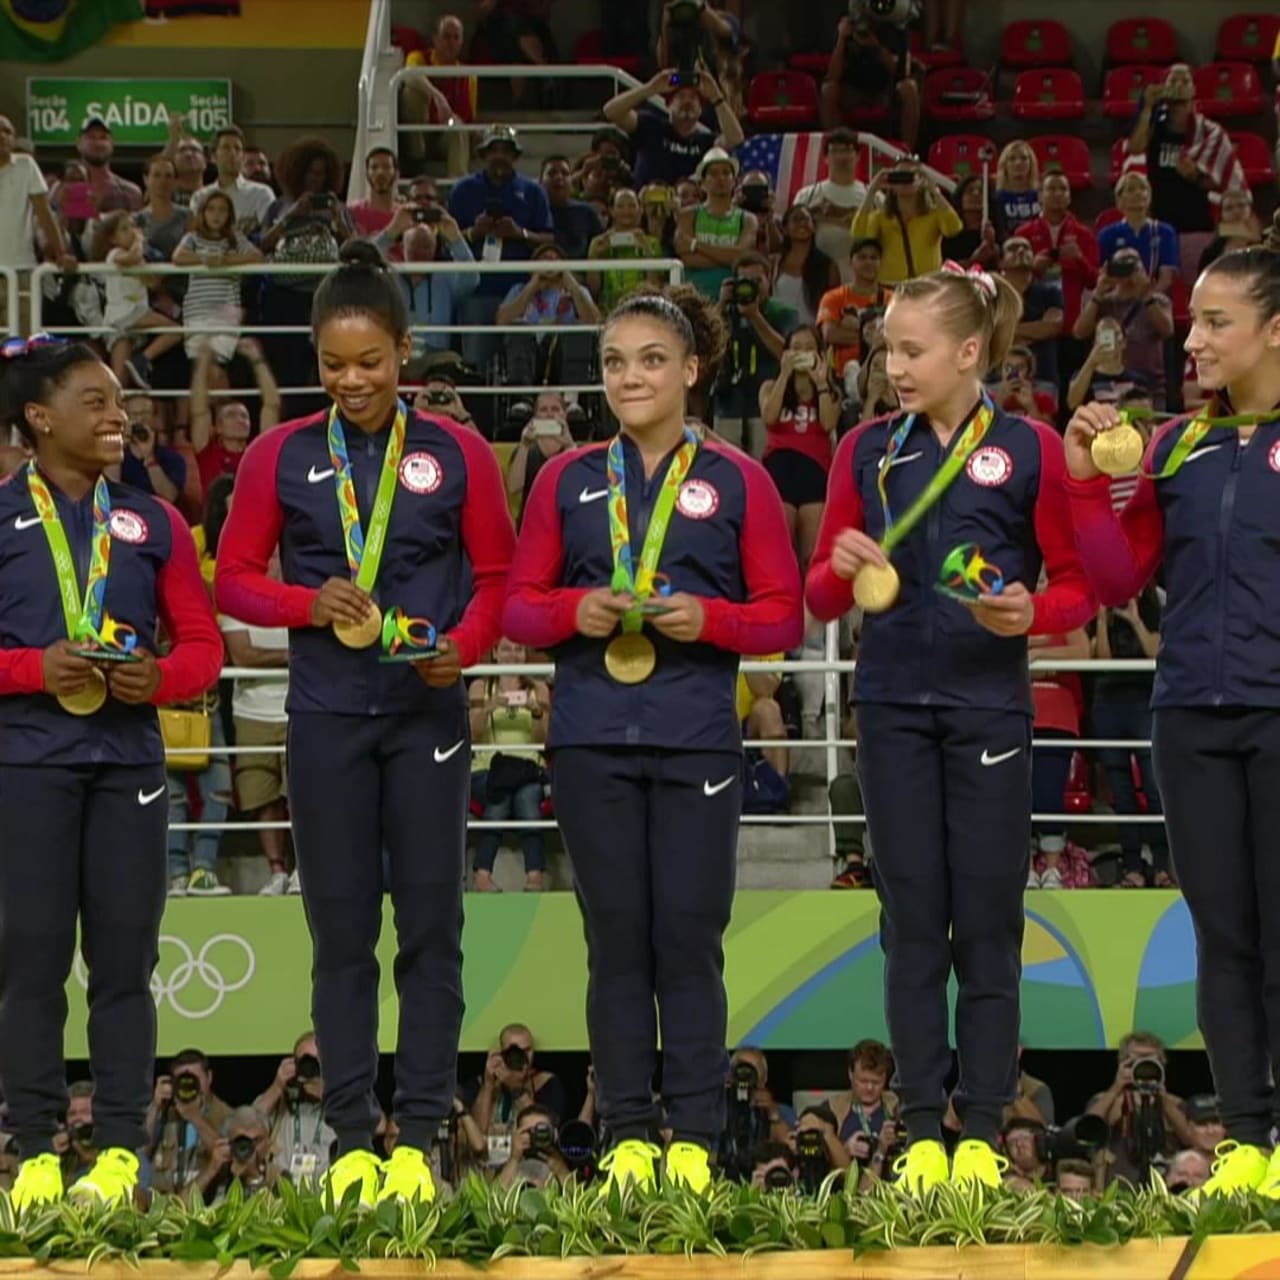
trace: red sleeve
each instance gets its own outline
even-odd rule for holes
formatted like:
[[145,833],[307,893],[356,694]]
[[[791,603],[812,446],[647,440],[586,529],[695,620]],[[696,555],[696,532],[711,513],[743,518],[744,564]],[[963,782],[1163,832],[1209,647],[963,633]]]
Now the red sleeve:
[[1067,266],[1080,273],[1084,287],[1091,288],[1096,287],[1099,267],[1099,252],[1097,238],[1091,230],[1082,224],[1076,229],[1077,241],[1081,251],[1081,259],[1077,261],[1068,261]]
[[1068,477],[1066,484],[1078,554],[1100,602],[1106,607],[1119,607],[1137,596],[1155,571],[1163,555],[1164,528],[1153,481],[1144,475],[1137,489],[1120,514],[1114,510],[1108,477],[1100,476],[1084,482]]
[[514,641],[542,651],[560,645],[575,634],[578,604],[590,588],[568,588],[561,585],[563,562],[562,530],[557,504],[557,492],[561,473],[577,455],[571,451],[552,459],[539,470],[523,510],[522,524],[514,555],[503,616],[503,632]]
[[1034,615],[1029,634],[1062,634],[1082,626],[1096,615],[1097,603],[1073,543],[1070,507],[1065,487],[1066,471],[1063,442],[1054,429],[1042,423],[1029,422],[1039,439],[1041,461],[1039,489],[1033,515],[1036,540],[1042,554],[1047,583],[1045,589],[1034,594]]
[[276,489],[277,464],[282,447],[297,429],[314,421],[314,417],[276,428],[251,443],[237,471],[234,500],[218,545],[215,590],[218,609],[240,621],[261,627],[302,627],[311,625],[311,608],[319,589],[285,584],[268,577],[267,568],[284,523]]
[[43,650],[36,648],[0,649],[0,695],[40,693],[44,690],[43,667]]
[[461,511],[461,537],[473,576],[472,594],[460,622],[448,635],[457,647],[462,666],[475,665],[501,636],[503,599],[515,543],[515,536],[502,477],[491,447],[479,434],[449,420],[435,419],[455,440],[463,454],[467,477],[466,490]]
[[770,476],[756,460],[710,445],[740,468],[745,482],[745,512],[739,543],[742,571],[748,595],[746,604],[715,597],[701,597],[705,620],[699,640],[742,655],[763,655],[790,650],[802,643],[804,630],[802,592],[799,570],[780,499]]
[[852,607],[852,583],[836,575],[831,566],[831,550],[838,534],[849,528],[864,530],[865,524],[862,499],[854,484],[853,456],[859,440],[869,424],[863,424],[847,434],[837,447],[829,474],[827,496],[815,551],[807,573],[805,597],[810,612],[822,622],[838,619]]
[[202,693],[216,683],[223,664],[224,646],[204,581],[200,573],[193,537],[179,512],[167,503],[160,502],[170,523],[171,547],[169,559],[159,573],[157,583],[159,617],[166,633],[172,640],[171,651],[157,662],[161,675],[160,683],[151,700],[156,705],[187,700]]

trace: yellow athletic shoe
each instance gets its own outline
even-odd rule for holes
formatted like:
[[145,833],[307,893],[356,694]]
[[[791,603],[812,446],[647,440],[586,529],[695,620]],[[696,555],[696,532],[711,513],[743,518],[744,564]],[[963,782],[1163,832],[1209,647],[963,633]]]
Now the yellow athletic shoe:
[[1227,1140],[1217,1145],[1211,1178],[1199,1189],[1199,1197],[1225,1196],[1258,1190],[1268,1181],[1271,1170],[1267,1157],[1258,1146]]
[[409,1202],[416,1200],[424,1204],[431,1202],[436,1197],[436,1189],[432,1174],[422,1150],[411,1146],[397,1145],[390,1158],[382,1163],[384,1178],[383,1185],[376,1198],[378,1202],[397,1199]]
[[79,1178],[71,1187],[68,1194],[74,1199],[112,1206],[131,1203],[138,1184],[139,1161],[134,1153],[124,1148],[110,1147],[101,1152],[90,1170]]
[[335,1208],[339,1206],[349,1188],[354,1185],[359,1187],[358,1203],[361,1208],[371,1208],[375,1202],[382,1163],[370,1150],[353,1150],[341,1157],[333,1164],[322,1178],[321,1185],[322,1192],[331,1191]]
[[56,1154],[46,1153],[23,1161],[10,1194],[11,1202],[16,1213],[20,1213],[29,1208],[62,1200],[64,1192],[60,1161]]
[[609,1175],[601,1185],[600,1195],[606,1197],[615,1185],[623,1193],[629,1184],[644,1189],[656,1188],[656,1177],[655,1166],[662,1154],[660,1148],[652,1143],[637,1139],[628,1139],[621,1142],[602,1157],[599,1167]]
[[696,1143],[686,1142],[675,1142],[667,1149],[665,1164],[665,1179],[673,1185],[685,1185],[696,1194],[702,1194],[710,1185],[711,1177],[708,1152]]
[[1273,1153],[1268,1164],[1267,1171],[1262,1181],[1257,1188],[1257,1192],[1261,1197],[1271,1199],[1280,1199],[1280,1148],[1277,1148]]
[[945,1149],[939,1140],[923,1140],[912,1143],[904,1154],[895,1161],[893,1170],[899,1182],[909,1194],[921,1197],[930,1190],[948,1180],[949,1168]]
[[985,1141],[970,1139],[961,1142],[954,1153],[951,1180],[953,1184],[962,1187],[980,1186],[999,1188],[1003,1183],[1003,1174],[1008,1167],[1008,1160],[999,1154]]

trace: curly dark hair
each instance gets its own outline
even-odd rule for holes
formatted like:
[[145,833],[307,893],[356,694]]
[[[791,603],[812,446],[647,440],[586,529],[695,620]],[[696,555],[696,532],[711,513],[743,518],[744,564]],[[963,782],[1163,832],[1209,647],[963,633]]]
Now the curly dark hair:
[[343,174],[342,164],[335,150],[324,140],[318,137],[303,137],[295,142],[280,155],[276,163],[276,174],[283,192],[294,199],[300,196],[304,189],[306,172],[315,159],[323,159],[326,168],[325,191],[337,194],[342,186]]

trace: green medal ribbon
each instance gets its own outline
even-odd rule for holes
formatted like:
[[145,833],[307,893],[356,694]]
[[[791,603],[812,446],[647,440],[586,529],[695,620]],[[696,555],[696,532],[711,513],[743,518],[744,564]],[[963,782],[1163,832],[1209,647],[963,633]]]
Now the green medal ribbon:
[[[1144,477],[1153,480],[1168,479],[1178,472],[1194,450],[1214,428],[1239,429],[1257,426],[1280,419],[1280,409],[1267,414],[1240,414],[1224,416],[1195,416],[1188,422],[1179,435],[1162,469],[1158,472],[1140,471]],[[1150,409],[1134,408],[1119,411],[1122,423],[1131,424],[1137,421],[1172,421],[1183,415],[1164,413]]]
[[350,460],[336,404],[331,408],[327,426],[327,442],[334,473],[335,487],[347,558],[354,584],[367,594],[372,594],[384,548],[397,484],[398,470],[405,444],[407,412],[403,402],[397,401],[397,410],[385,451],[367,534],[361,524]]
[[614,566],[611,587],[616,594],[629,593],[635,597],[637,603],[622,616],[622,632],[640,632],[644,617],[643,602],[655,593],[659,581],[658,566],[679,491],[690,471],[699,449],[698,437],[686,426],[684,437],[669,465],[646,532],[637,567],[634,560],[628,516],[624,454],[621,434],[614,437],[607,452],[608,506],[610,536]]
[[913,413],[893,432],[879,468],[877,484],[885,520],[885,532],[880,541],[881,548],[887,556],[900,545],[956,479],[970,457],[982,443],[994,422],[995,410],[993,403],[984,392],[981,404],[964,429],[952,450],[923,491],[900,518],[895,520],[891,512],[887,490],[887,480],[894,460],[904,445],[918,417]]

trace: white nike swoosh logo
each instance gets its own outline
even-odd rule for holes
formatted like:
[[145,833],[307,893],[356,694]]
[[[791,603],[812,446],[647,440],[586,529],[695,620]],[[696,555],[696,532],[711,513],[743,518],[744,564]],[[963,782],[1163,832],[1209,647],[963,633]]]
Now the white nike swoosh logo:
[[460,740],[451,747],[443,751],[438,747],[434,749],[433,755],[436,763],[444,763],[457,753],[465,743],[465,740]]
[[989,750],[984,749],[981,758],[981,765],[988,767],[997,765],[1011,759],[1020,753],[1021,747],[1015,747],[1013,749],[994,756],[990,754]]
[[713,797],[726,789],[734,782],[736,775],[732,775],[721,782],[713,785],[709,780],[704,781],[703,791],[705,796],[709,797]]
[[592,490],[584,487],[579,496],[579,503],[586,504],[608,496],[608,489]]
[[23,530],[32,527],[41,523],[41,516],[33,517],[17,517],[14,522],[14,528],[18,530]]
[[890,467],[901,465],[918,459],[923,456],[922,451],[917,451],[913,453],[894,457],[889,464]]
[[148,793],[139,788],[137,794],[137,801],[140,806],[147,806],[156,800],[162,795],[166,794],[167,787],[162,787],[152,792]]
[[1224,447],[1221,443],[1205,446],[1189,454],[1184,461],[1184,465],[1197,460]]
[[318,471],[313,464],[307,475],[308,482],[314,484],[322,481],[333,476],[335,472],[333,467]]

